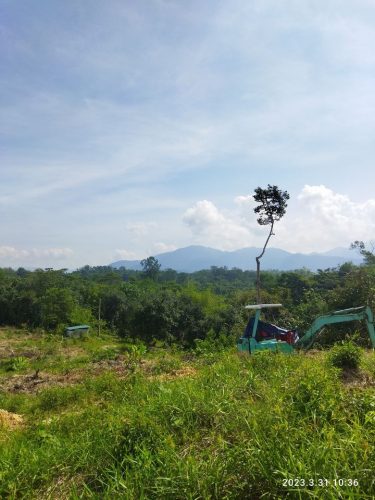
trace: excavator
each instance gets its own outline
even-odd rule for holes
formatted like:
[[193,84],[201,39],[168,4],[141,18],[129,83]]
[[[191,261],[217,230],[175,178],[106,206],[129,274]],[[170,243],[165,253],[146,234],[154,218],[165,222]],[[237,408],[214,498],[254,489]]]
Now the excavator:
[[370,307],[364,306],[335,311],[317,317],[308,329],[301,337],[297,330],[292,330],[280,327],[260,320],[261,311],[264,309],[277,308],[282,307],[282,304],[259,304],[245,306],[249,310],[255,310],[255,315],[250,317],[242,337],[238,340],[237,347],[238,351],[252,353],[259,351],[266,350],[278,351],[286,353],[291,353],[301,349],[309,349],[313,344],[317,336],[325,326],[340,323],[355,321],[365,321],[373,349],[375,349],[375,342],[374,319],[373,313]]

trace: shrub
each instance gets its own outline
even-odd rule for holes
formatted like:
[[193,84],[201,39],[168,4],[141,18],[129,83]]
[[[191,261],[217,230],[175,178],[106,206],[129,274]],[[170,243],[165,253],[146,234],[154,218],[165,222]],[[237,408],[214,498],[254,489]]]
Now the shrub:
[[22,356],[17,356],[12,358],[11,358],[3,363],[3,365],[6,371],[17,371],[22,370],[28,367],[29,363],[28,359]]
[[127,359],[125,361],[125,365],[127,369],[134,372],[139,366],[141,362],[142,358],[142,357],[147,351],[147,350],[146,346],[142,343],[137,343],[139,344],[135,344],[129,345],[127,349],[128,351]]
[[331,365],[338,368],[345,369],[358,369],[362,356],[361,348],[356,345],[351,341],[344,341],[339,344],[335,345],[330,351],[328,355],[328,360]]

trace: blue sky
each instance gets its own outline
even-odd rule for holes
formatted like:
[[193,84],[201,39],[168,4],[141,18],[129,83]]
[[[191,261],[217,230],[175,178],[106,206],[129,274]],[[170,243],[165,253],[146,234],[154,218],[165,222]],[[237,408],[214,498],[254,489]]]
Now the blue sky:
[[368,0],[287,1],[271,0],[184,1],[180,0],[113,1],[0,0],[0,266],[74,267],[86,264],[104,264],[123,258],[143,257],[190,244],[202,244],[227,249],[263,244],[265,229],[257,227],[250,195],[255,187],[275,183],[292,195],[286,216],[278,225],[272,245],[292,251],[324,251],[337,246],[347,246],[355,239],[372,240],[375,227],[375,91],[375,2]]

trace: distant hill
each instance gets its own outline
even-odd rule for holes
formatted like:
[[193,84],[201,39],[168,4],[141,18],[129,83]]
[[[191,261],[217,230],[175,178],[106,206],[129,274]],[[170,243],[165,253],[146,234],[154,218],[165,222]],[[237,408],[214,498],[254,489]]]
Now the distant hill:
[[[212,266],[232,268],[238,268],[244,270],[256,270],[255,257],[261,253],[261,249],[254,247],[245,248],[233,251],[225,251],[203,246],[189,246],[175,250],[155,255],[163,269],[170,268],[180,272],[192,272],[204,269],[208,269]],[[305,267],[313,271],[334,267],[348,261],[359,264],[363,261],[354,251],[350,252],[344,248],[337,248],[328,252],[304,254],[300,253],[292,253],[276,248],[268,248],[262,260],[262,269],[292,270]],[[120,260],[109,265],[115,268],[124,267],[128,269],[141,270],[140,260]]]

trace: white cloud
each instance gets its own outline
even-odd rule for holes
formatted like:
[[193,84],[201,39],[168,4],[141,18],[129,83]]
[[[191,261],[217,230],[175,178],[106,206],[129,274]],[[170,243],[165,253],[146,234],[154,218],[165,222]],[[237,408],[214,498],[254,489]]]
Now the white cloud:
[[202,244],[209,245],[214,247],[228,250],[237,248],[251,244],[251,236],[247,228],[241,222],[223,213],[210,201],[206,200],[202,200],[197,202],[194,206],[188,209],[183,216],[183,222],[189,226],[196,241]]
[[65,258],[69,257],[73,255],[73,250],[69,248],[50,248],[48,249],[41,250],[39,249],[35,249],[31,250],[31,255],[32,255],[36,257],[51,257],[57,259]]
[[305,185],[297,199],[297,205],[286,222],[284,219],[280,225],[280,236],[287,247],[297,251],[314,251],[327,250],[336,246],[348,246],[353,240],[372,240],[375,232],[375,199],[364,200],[363,202],[354,202],[348,196],[335,192],[323,185],[315,186]]
[[194,206],[188,209],[185,213],[183,217],[184,222],[190,226],[195,232],[200,233],[207,230],[207,228],[211,227],[215,227],[224,223],[226,218],[222,215],[213,203],[207,200],[203,200],[197,202]]
[[11,259],[17,259],[29,256],[29,252],[27,250],[17,249],[13,247],[7,246],[1,246],[0,249],[0,258]]
[[[358,239],[366,241],[374,239],[375,227],[375,199],[371,199],[360,202],[354,202],[348,196],[335,192],[323,185],[313,186],[305,185],[298,196],[290,203],[285,217],[275,225],[275,235],[270,241],[270,246],[282,248],[289,251],[302,252],[325,251],[338,246],[348,247],[351,242]],[[253,209],[255,204],[251,196],[238,195],[234,200],[233,210],[229,213],[225,213],[215,206],[211,201],[205,200],[200,201],[186,211],[182,220],[189,226],[196,242],[222,249],[232,249],[247,246],[262,246],[268,233],[268,228],[258,226]]]
[[119,260],[135,260],[139,259],[138,253],[124,249],[116,249],[115,252],[115,258]]
[[45,259],[60,260],[68,258],[72,256],[74,252],[69,248],[54,248],[40,249],[36,248],[30,249],[23,249],[10,246],[0,246],[0,258],[7,260],[17,261],[21,260],[30,261],[31,263],[35,260],[41,259]]

